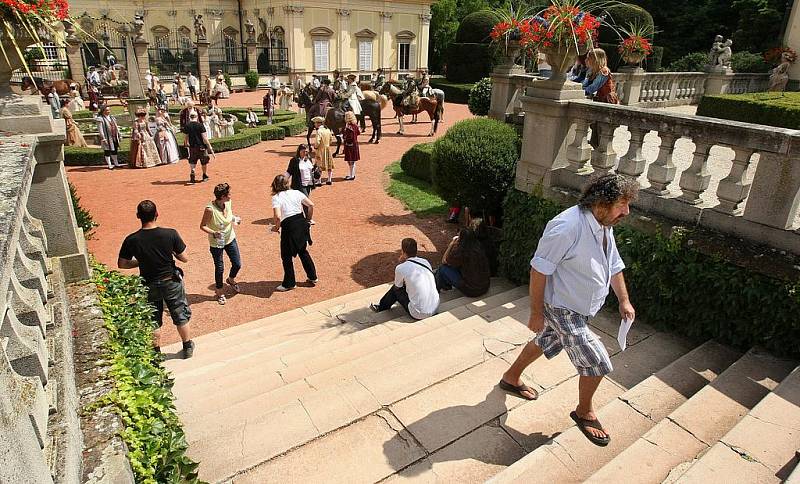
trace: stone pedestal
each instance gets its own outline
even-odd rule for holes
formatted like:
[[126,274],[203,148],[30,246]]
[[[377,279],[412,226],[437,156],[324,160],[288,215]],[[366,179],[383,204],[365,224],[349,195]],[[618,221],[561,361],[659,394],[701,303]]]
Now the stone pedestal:
[[505,121],[507,112],[507,106],[512,99],[517,89],[517,84],[513,77],[525,73],[523,66],[513,65],[507,66],[499,66],[491,73],[492,83],[492,93],[489,113],[489,117],[502,121]]
[[141,108],[147,109],[149,105],[149,100],[145,98],[130,98],[126,101],[128,102],[127,107],[128,112],[132,121],[135,120],[136,117],[135,112]]
[[258,72],[257,60],[258,62],[258,46],[257,42],[253,41],[249,41],[245,43],[246,47],[248,63],[248,70]]
[[705,70],[708,74],[705,82],[704,89],[704,94],[708,95],[725,94],[729,92],[734,75],[733,70],[729,68],[719,67],[710,67]]
[[525,113],[523,133],[523,142],[520,160],[517,166],[515,187],[530,194],[538,184],[545,188],[552,186],[553,169],[566,165],[566,153],[573,121],[568,116],[569,101],[585,98],[581,85],[573,82],[563,83],[546,80],[535,81],[533,87],[528,88],[525,96],[521,100]]
[[635,105],[639,102],[643,81],[647,72],[639,67],[625,66],[618,69],[619,73],[625,75],[626,80],[621,93],[617,93],[620,95],[620,102],[624,105]]
[[77,39],[72,40],[67,40],[66,45],[67,62],[69,67],[72,79],[80,86],[84,86],[86,81],[83,65],[80,47],[81,47],[81,42]]
[[196,41],[198,65],[198,76],[200,83],[200,90],[204,89],[204,76],[210,76],[210,67],[209,54],[208,50],[210,45],[210,42],[206,40],[200,40]]

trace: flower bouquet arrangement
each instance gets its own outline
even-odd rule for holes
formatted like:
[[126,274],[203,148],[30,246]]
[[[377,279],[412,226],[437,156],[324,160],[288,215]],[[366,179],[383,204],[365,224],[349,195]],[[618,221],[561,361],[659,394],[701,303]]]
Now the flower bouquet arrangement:
[[787,46],[783,46],[770,49],[764,53],[764,60],[772,65],[778,65],[782,63],[784,59],[793,65],[797,61],[798,55],[796,51]]
[[623,59],[630,65],[635,66],[641,63],[646,57],[652,53],[652,41],[653,31],[649,26],[633,25],[629,24],[627,28],[621,28],[620,31],[624,35],[618,47],[618,51]]
[[[30,76],[30,71],[24,51],[29,44],[42,44],[42,39],[52,36],[56,31],[56,26],[63,20],[67,19],[69,15],[69,8],[67,0],[0,0],[0,65],[0,73],[19,67],[24,67]],[[0,79],[0,82],[7,83],[7,79]]]
[[507,10],[493,12],[498,20],[490,33],[490,37],[493,43],[498,44],[509,62],[513,63],[521,49],[520,43],[521,35],[520,25],[529,13],[529,9],[525,6],[514,7],[513,3]]

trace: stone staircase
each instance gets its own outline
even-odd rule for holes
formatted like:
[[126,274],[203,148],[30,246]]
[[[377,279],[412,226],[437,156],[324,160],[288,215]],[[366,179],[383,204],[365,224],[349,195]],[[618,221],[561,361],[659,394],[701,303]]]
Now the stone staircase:
[[[496,383],[529,338],[527,289],[496,278],[484,298],[465,298],[456,291],[444,292],[439,314],[415,323],[399,307],[376,315],[366,307],[390,287],[381,285],[197,338],[195,357],[189,360],[171,359],[165,364],[174,373],[176,402],[190,444],[189,455],[200,462],[200,478],[212,482],[375,482],[379,481],[470,482],[574,482],[587,480],[609,482],[693,482],[724,471],[770,482],[791,473],[800,444],[800,371],[791,372],[795,364],[752,350],[744,354],[711,341],[697,347],[682,338],[637,323],[628,335],[629,349],[620,353],[615,337],[620,317],[607,309],[591,322],[612,357],[615,371],[600,384],[595,400],[599,415],[612,434],[612,444],[602,449],[590,444],[568,418],[577,400],[577,375],[564,352],[549,362],[542,358],[526,370],[525,380],[541,392],[538,401],[528,402],[500,391]],[[177,344],[165,350],[178,353]]]

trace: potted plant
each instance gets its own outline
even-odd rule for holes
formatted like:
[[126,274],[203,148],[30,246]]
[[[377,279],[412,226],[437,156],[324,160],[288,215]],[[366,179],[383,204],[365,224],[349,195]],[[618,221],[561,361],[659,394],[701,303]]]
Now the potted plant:
[[513,4],[506,10],[493,12],[497,18],[497,22],[490,33],[490,37],[493,43],[499,46],[500,52],[503,59],[502,67],[513,67],[522,49],[520,42],[522,38],[522,33],[520,29],[520,24],[528,13],[527,7],[519,7],[515,8]]
[[627,28],[621,28],[620,31],[624,36],[618,47],[618,51],[625,62],[632,67],[638,67],[645,58],[652,53],[652,38],[653,32],[650,26],[635,25],[629,24]]
[[66,0],[1,0],[0,5],[0,16],[3,20],[0,24],[0,96],[10,93],[10,80],[14,69],[24,68],[30,76],[31,68],[25,57],[26,47],[33,44],[41,44],[40,32],[46,33],[55,38],[59,37],[56,33],[56,23],[68,18],[68,4]]
[[245,75],[245,80],[247,87],[248,85],[248,90],[253,91],[257,88],[259,81],[259,73],[253,70],[249,70]]
[[531,52],[541,52],[547,56],[547,61],[552,67],[551,81],[566,82],[566,71],[574,62],[576,56],[586,52],[593,47],[598,34],[600,22],[594,15],[587,11],[587,0],[551,0],[551,5],[541,11],[536,15],[520,22],[521,39],[520,43],[523,48]]

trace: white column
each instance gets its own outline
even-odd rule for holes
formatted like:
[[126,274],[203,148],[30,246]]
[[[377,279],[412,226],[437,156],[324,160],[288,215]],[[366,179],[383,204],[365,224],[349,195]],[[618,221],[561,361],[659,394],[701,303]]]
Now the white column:
[[417,53],[417,68],[428,70],[428,60],[429,28],[431,17],[431,13],[423,13],[419,15],[420,20],[419,27]]
[[351,10],[347,9],[337,9],[337,13],[339,18],[339,30],[337,50],[337,68],[341,71],[347,71],[353,69],[357,69],[357,63],[354,68],[349,65],[351,56],[345,55],[345,52],[350,53],[351,49],[350,42],[350,34],[349,23]]
[[391,28],[391,22],[393,13],[383,11],[379,13],[381,20],[381,25],[380,34],[381,38],[380,45],[380,61],[379,66],[389,71],[396,71],[397,66],[392,63],[391,55],[392,43],[393,42]]
[[[287,29],[289,58],[290,68],[291,72],[302,72],[306,70],[305,66],[300,66],[299,64],[303,58],[303,54],[305,35],[303,31],[303,23],[302,19],[305,8],[301,5],[286,5],[283,7],[287,18],[288,25]],[[313,64],[311,68],[313,71]]]

